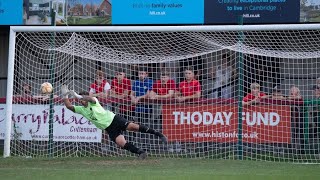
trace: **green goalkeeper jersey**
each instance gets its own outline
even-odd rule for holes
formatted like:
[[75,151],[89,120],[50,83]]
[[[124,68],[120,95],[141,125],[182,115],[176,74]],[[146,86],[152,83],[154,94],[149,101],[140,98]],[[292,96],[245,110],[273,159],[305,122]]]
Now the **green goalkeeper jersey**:
[[88,106],[87,107],[81,106],[74,106],[75,112],[82,115],[91,122],[98,128],[103,130],[107,128],[112,122],[115,116],[115,115],[113,112],[106,110],[102,107],[96,97],[93,98],[96,100],[96,103],[94,103],[88,102]]

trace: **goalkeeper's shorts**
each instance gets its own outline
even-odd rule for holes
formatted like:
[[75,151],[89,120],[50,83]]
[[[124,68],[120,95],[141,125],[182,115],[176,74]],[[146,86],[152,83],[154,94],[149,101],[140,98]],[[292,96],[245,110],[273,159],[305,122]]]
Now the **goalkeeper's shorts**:
[[128,121],[124,118],[116,114],[111,124],[105,129],[109,135],[110,138],[114,143],[116,139],[119,135],[122,135],[123,130],[124,132],[129,124],[129,121]]

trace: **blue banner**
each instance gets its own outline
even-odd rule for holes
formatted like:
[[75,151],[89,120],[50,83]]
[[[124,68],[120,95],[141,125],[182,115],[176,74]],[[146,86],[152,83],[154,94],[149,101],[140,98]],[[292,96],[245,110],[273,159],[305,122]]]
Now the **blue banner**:
[[117,0],[119,1],[112,0],[112,24],[203,24],[204,18],[204,0]]
[[55,17],[55,21],[57,25],[108,25],[112,24],[119,25],[162,24],[195,24],[199,25],[206,24],[237,24],[241,22],[244,24],[265,24],[272,23],[276,24],[283,23],[299,23],[320,22],[320,0],[223,0],[0,0],[0,25],[51,25],[52,19],[52,11],[56,12]]
[[239,17],[243,17],[243,24],[252,23],[256,24],[273,23],[298,23],[300,18],[300,0],[205,0],[205,24],[239,24]]
[[23,21],[23,4],[22,0],[0,0],[0,25],[21,25]]

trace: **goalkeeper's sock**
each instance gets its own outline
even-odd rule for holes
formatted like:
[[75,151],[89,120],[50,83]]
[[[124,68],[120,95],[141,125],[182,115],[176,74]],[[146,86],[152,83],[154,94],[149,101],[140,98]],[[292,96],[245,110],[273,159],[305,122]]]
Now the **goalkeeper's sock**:
[[162,142],[166,144],[167,142],[167,137],[163,134],[162,133],[157,131],[155,134],[157,136],[162,140]]
[[149,128],[143,125],[139,125],[139,132],[146,133],[154,134],[155,135],[159,137],[163,142],[163,143],[167,143],[167,139],[165,135],[164,135],[160,132],[153,130],[155,129]]
[[139,125],[139,132],[152,134],[156,135],[156,131],[153,129],[143,125]]
[[142,152],[142,150],[136,147],[132,144],[130,143],[126,143],[123,148],[124,149],[125,149],[133,153],[137,154],[141,154]]

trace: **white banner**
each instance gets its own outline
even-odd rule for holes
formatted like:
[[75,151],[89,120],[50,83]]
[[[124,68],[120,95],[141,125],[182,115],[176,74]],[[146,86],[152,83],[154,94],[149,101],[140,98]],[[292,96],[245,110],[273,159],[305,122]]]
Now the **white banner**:
[[[85,118],[78,114],[74,113],[63,106],[54,106],[53,131],[53,140],[56,141],[83,142],[101,142],[101,137],[102,131],[96,127]],[[18,136],[18,139],[23,140],[33,140],[48,141],[49,137],[49,105],[18,105],[13,105],[12,126],[12,135]],[[0,104],[0,139],[4,139],[5,133],[6,104]]]

